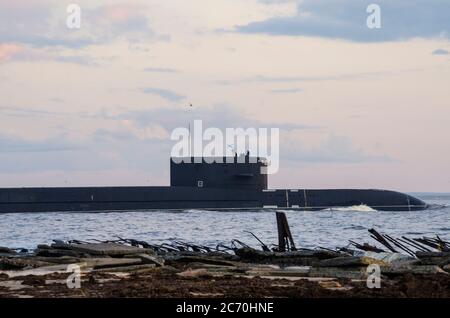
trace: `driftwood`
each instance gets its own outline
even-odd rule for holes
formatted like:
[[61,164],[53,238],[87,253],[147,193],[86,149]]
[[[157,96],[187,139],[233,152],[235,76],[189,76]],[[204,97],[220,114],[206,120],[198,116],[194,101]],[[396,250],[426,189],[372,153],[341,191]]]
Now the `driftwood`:
[[250,248],[241,248],[234,251],[240,260],[250,263],[275,264],[286,266],[314,266],[324,259],[329,259],[344,255],[338,252],[323,250],[312,250],[304,249],[288,252],[266,252]]
[[135,254],[140,254],[146,252],[154,253],[152,250],[115,243],[92,243],[90,244],[70,244],[66,247],[72,250],[78,252],[84,253],[92,255],[98,255],[121,256]]
[[116,267],[106,268],[97,269],[94,271],[99,272],[144,272],[155,269],[155,264],[140,264],[140,265],[120,266]]
[[166,259],[167,264],[182,263],[201,263],[214,265],[231,266],[235,266],[235,263],[222,259],[218,257],[196,256],[176,256]]
[[[184,271],[183,277],[196,277],[196,275],[219,276],[239,276],[273,278],[287,278],[292,280],[310,278],[325,279],[322,277],[362,279],[367,277],[367,266],[373,264],[381,265],[381,275],[426,274],[440,274],[450,272],[450,244],[439,237],[414,239],[403,237],[399,239],[380,233],[373,229],[369,230],[372,237],[385,247],[386,251],[376,246],[349,241],[351,245],[364,252],[359,252],[348,247],[336,250],[324,248],[308,249],[296,249],[285,213],[277,213],[278,245],[267,245],[254,234],[249,232],[261,245],[261,249],[256,249],[237,239],[232,240],[230,245],[218,244],[215,248],[177,240],[161,244],[152,244],[139,240],[119,238],[112,241],[97,241],[85,242],[77,240],[64,242],[56,239],[52,245],[40,245],[32,254],[16,253],[14,249],[0,248],[0,253],[7,255],[0,258],[0,270],[10,276],[12,270],[16,270],[18,275],[43,275],[54,272],[66,272],[67,264],[78,264],[84,272],[96,271],[107,272],[145,272],[160,267],[159,271],[167,271],[173,273]],[[186,268],[194,269],[186,272]]]
[[371,233],[373,238],[379,242],[387,248],[392,252],[396,253],[397,252],[385,238],[374,229],[368,229],[369,233]]
[[371,245],[367,243],[362,244],[362,245],[350,240],[350,244],[357,248],[361,250],[380,253],[382,252],[386,252],[384,250]]
[[35,252],[36,256],[47,257],[60,257],[64,256],[77,257],[83,257],[82,253],[77,252],[73,250],[67,249],[60,249],[54,248],[44,249],[40,249],[38,248]]
[[165,261],[164,260],[163,258],[157,256],[146,254],[140,254],[136,256],[141,260],[142,263],[147,264],[153,264],[157,266],[164,266]]
[[382,266],[388,266],[389,264],[381,260],[376,259],[368,257],[339,257],[335,258],[322,260],[316,265],[319,267],[342,267],[363,266],[367,266],[372,264],[376,264]]
[[81,259],[80,262],[86,263],[86,267],[96,269],[108,268],[128,266],[138,265],[142,263],[140,258],[111,258],[107,257],[109,258],[93,258]]
[[[450,242],[444,241],[438,236],[434,238],[425,237],[421,238],[415,238],[411,239],[404,236],[400,238],[394,238],[389,235],[380,233],[373,229],[368,230],[371,235],[371,237],[380,243],[392,252],[397,253],[396,248],[413,257],[423,259],[436,257],[445,258],[450,252]],[[377,252],[382,252],[382,250],[368,244],[367,243],[359,244],[353,241],[349,241],[350,244],[361,250]]]

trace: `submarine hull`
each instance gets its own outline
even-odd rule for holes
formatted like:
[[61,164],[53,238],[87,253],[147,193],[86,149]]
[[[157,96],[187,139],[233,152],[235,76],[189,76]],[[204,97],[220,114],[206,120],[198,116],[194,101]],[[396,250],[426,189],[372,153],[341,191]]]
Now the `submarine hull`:
[[186,187],[180,186],[169,187],[99,187],[55,188],[6,188],[0,189],[0,213],[33,212],[75,212],[149,210],[194,209],[277,209],[319,210],[360,205],[366,205],[376,210],[393,211],[407,211],[422,210],[427,208],[427,204],[419,199],[403,193],[393,191],[381,190],[333,189],[316,190],[312,189],[275,189],[275,190]]

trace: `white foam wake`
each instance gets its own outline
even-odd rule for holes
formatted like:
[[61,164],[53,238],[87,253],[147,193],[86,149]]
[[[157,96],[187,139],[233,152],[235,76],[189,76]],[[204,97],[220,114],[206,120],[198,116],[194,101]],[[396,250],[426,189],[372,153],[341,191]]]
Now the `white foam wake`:
[[361,212],[375,212],[376,210],[366,205],[362,204],[363,205],[357,205],[346,207],[335,207],[331,209],[334,211],[342,211]]

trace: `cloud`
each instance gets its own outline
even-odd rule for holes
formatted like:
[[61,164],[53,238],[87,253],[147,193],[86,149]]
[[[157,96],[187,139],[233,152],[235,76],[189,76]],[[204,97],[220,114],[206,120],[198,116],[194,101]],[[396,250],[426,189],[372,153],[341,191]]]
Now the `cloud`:
[[6,0],[0,2],[0,42],[6,42],[29,45],[34,47],[57,46],[61,46],[73,48],[78,48],[92,43],[92,39],[83,35],[81,36],[77,33],[69,32],[65,25],[65,18],[67,14],[64,9],[57,10],[55,5],[50,2],[45,0],[41,2],[35,1],[16,1]]
[[93,34],[97,33],[98,40],[102,42],[108,42],[118,38],[122,38],[132,43],[141,42],[146,39],[155,38],[155,34],[150,27],[149,21],[145,13],[147,7],[142,5],[123,3],[101,6],[92,10],[87,10],[86,14],[89,21],[93,21],[88,26]]
[[[349,139],[334,135],[317,142],[313,135],[327,135],[323,130],[300,123],[262,122],[254,120],[250,114],[244,113],[226,105],[218,105],[208,108],[193,107],[162,107],[150,109],[130,110],[115,112],[106,110],[96,113],[75,113],[57,112],[44,110],[9,107],[0,108],[0,116],[23,116],[32,118],[36,117],[41,122],[66,116],[73,122],[91,120],[95,122],[98,128],[82,136],[77,136],[75,130],[71,129],[59,134],[39,139],[28,139],[11,135],[0,134],[0,173],[8,174],[53,171],[62,171],[68,179],[77,171],[91,171],[96,173],[104,170],[116,171],[123,169],[127,171],[138,170],[142,174],[161,177],[165,181],[161,174],[168,169],[168,160],[173,142],[169,137],[172,130],[178,127],[185,127],[195,119],[203,119],[203,128],[216,127],[224,131],[226,127],[280,128],[281,134],[280,150],[283,159],[312,163],[381,161],[386,158],[368,155],[362,150],[354,146]],[[102,181],[87,178],[82,182],[90,184]],[[123,184],[120,178],[116,178],[116,184]],[[152,165],[148,164],[148,158],[152,158]],[[52,181],[59,185],[64,185],[59,181]]]
[[65,56],[50,56],[46,59],[51,60],[56,62],[65,63],[75,64],[87,66],[94,66],[98,65],[97,63],[93,61],[94,60],[87,56],[73,55],[69,55]]
[[304,0],[298,3],[297,11],[294,16],[275,17],[266,20],[253,22],[235,27],[235,31],[240,33],[297,36],[308,36],[347,40],[359,42],[373,42],[405,40],[418,37],[423,38],[430,38],[439,37],[450,38],[450,20],[448,16],[450,1],[434,0],[425,1],[421,0],[379,0],[375,2],[381,7],[381,29],[369,29],[365,23],[369,15],[366,11],[368,5],[374,2],[370,0]]
[[450,54],[450,52],[444,49],[437,49],[433,51],[432,54],[435,55],[446,55]]
[[15,107],[0,106],[0,113],[2,116],[15,117],[31,117],[52,116],[66,116],[70,115],[68,113],[60,112],[49,111],[38,109],[31,109],[27,108]]
[[311,164],[344,163],[388,162],[396,161],[385,155],[376,155],[368,154],[366,151],[355,146],[351,139],[347,137],[320,131],[313,134],[305,134],[304,132],[302,137],[286,135],[280,142],[280,151],[284,159]]
[[60,54],[59,50],[53,50],[45,48],[41,48],[39,49],[21,44],[8,43],[0,44],[0,62],[12,62],[45,61],[49,61],[61,63],[68,63],[81,65],[88,66],[94,66],[98,65],[94,60],[88,56],[82,55],[66,55]]
[[17,54],[21,52],[23,48],[19,45],[6,43],[2,44],[0,42],[0,62],[8,60],[15,56]]
[[179,71],[175,69],[169,68],[150,67],[149,67],[144,69],[144,72],[148,72],[163,73],[179,73]]
[[19,137],[7,135],[0,135],[0,153],[9,153],[48,152],[65,151],[69,151],[76,150],[80,148],[79,146],[69,142],[60,136],[43,140],[34,140],[24,139]]
[[146,88],[141,89],[142,92],[146,94],[152,94],[160,96],[160,97],[173,102],[180,101],[186,98],[185,96],[181,95],[178,94],[170,90],[157,88],[148,87]]
[[63,103],[65,102],[64,99],[57,97],[52,97],[48,99],[50,102],[59,103]]
[[269,92],[273,93],[282,94],[286,94],[297,93],[302,92],[302,89],[296,88],[293,88],[289,89],[273,89]]
[[125,40],[131,43],[140,42],[150,39],[159,39],[152,30],[148,19],[145,13],[146,7],[141,5],[127,4],[116,4],[93,7],[81,4],[81,29],[68,29],[66,25],[67,14],[66,9],[67,3],[57,4],[45,0],[28,2],[5,0],[0,2],[0,42],[23,44],[38,48],[47,47],[56,47],[76,49],[91,45],[103,44],[119,39]]
[[187,127],[189,122],[199,119],[203,121],[204,127],[216,127],[220,129],[241,127],[246,128],[250,127],[257,128],[279,128],[285,130],[315,129],[318,127],[306,125],[301,123],[269,122],[261,122],[253,120],[250,115],[238,111],[227,105],[222,104],[209,108],[202,108],[183,106],[185,107],[163,107],[145,110],[140,110],[128,111],[117,114],[111,115],[105,112],[94,115],[98,118],[102,118],[111,120],[128,121],[139,127],[147,127],[155,125],[159,125],[167,131],[171,131],[175,128],[180,127]]
[[413,69],[403,69],[384,71],[367,72],[351,73],[346,73],[334,75],[308,76],[269,76],[259,75],[251,77],[240,79],[233,81],[215,81],[214,83],[221,85],[234,85],[237,83],[247,83],[251,82],[272,83],[270,82],[278,83],[311,82],[324,81],[347,80],[356,80],[366,78],[375,78],[402,73],[416,72],[424,69],[418,68]]

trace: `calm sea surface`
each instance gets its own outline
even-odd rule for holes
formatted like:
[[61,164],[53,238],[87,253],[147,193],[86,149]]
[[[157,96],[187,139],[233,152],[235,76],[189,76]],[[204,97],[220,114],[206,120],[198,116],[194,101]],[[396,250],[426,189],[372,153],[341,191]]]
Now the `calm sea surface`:
[[[247,231],[251,231],[267,244],[277,243],[276,221],[274,211],[263,210],[254,212],[232,212],[187,210],[185,211],[86,213],[34,213],[0,214],[0,246],[32,248],[41,243],[51,243],[53,239],[67,240],[72,239],[87,240],[92,239],[111,240],[117,237],[132,238],[154,243],[170,242],[171,240],[178,239],[214,247],[218,242],[227,244],[233,239],[238,239],[256,247],[258,243]],[[412,237],[439,235],[444,239],[450,240],[450,194],[440,194],[423,193],[414,195],[435,206],[431,210],[412,212],[385,212],[375,211],[365,207],[354,207],[315,212],[299,211],[285,211],[297,246],[314,247],[320,246],[332,248],[346,246],[349,240],[374,243],[366,229],[374,228],[394,236],[404,235]]]

